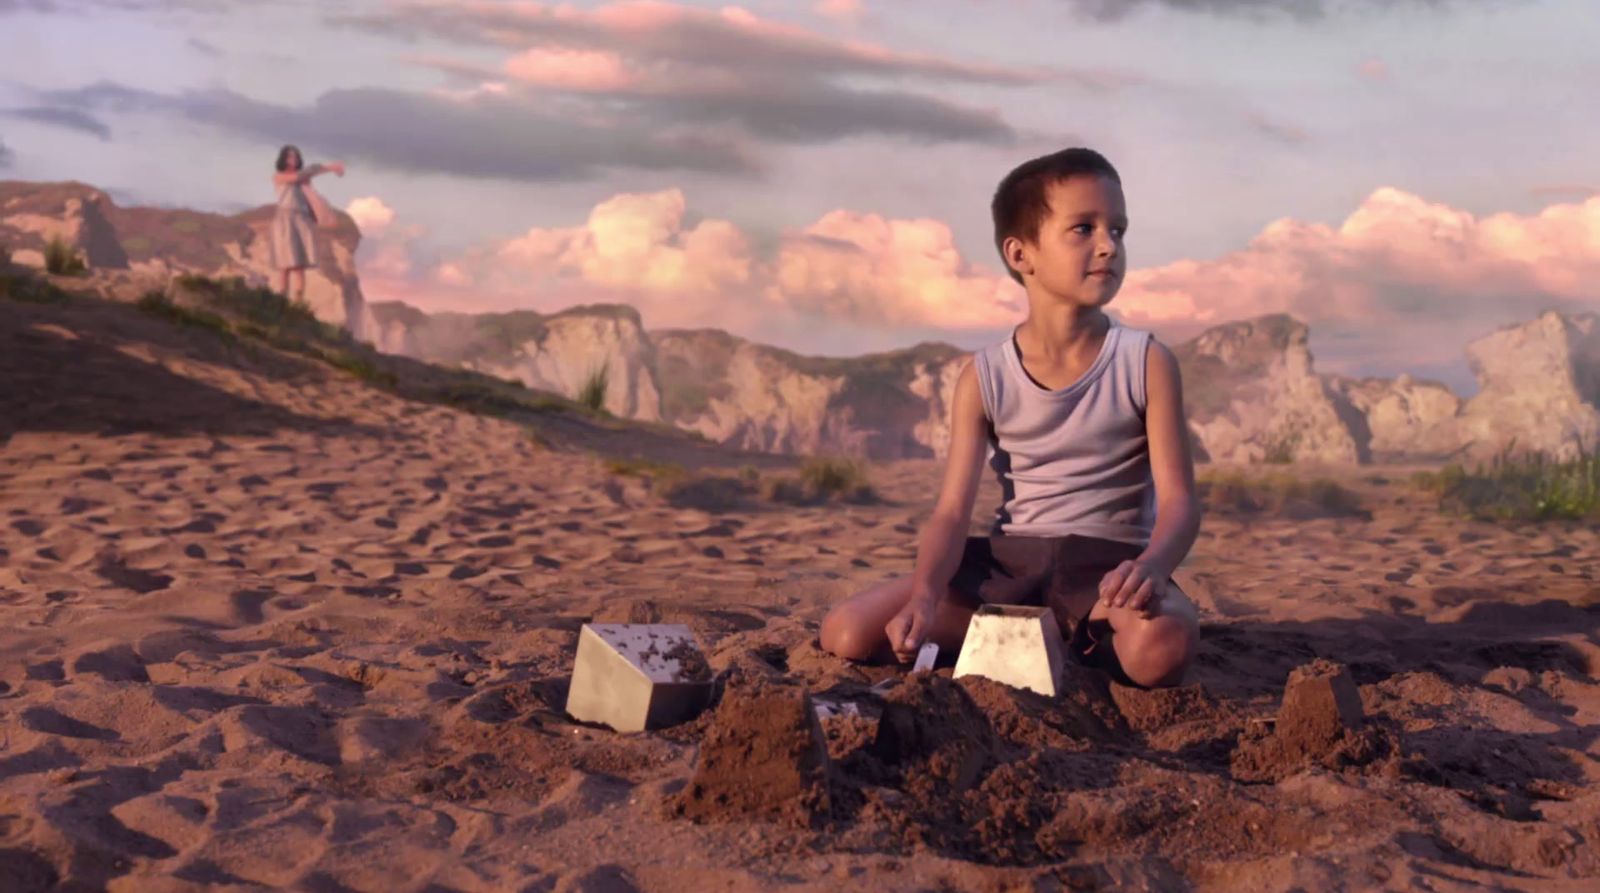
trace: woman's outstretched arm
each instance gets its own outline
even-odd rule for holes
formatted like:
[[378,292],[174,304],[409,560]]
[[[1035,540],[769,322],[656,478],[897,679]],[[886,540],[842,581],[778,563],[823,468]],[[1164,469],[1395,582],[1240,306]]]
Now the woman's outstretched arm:
[[332,162],[328,164],[315,164],[305,167],[298,171],[288,171],[276,173],[273,179],[279,184],[292,182],[299,183],[307,183],[313,178],[324,173],[333,172],[342,176],[345,169],[342,162]]

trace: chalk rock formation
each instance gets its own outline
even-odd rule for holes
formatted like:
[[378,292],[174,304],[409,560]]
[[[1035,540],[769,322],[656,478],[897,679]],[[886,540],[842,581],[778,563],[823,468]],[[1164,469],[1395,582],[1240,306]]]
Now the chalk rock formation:
[[669,330],[654,332],[664,393],[663,417],[674,425],[698,432],[716,442],[750,450],[803,454],[825,453],[882,459],[944,456],[948,446],[948,409],[965,353],[949,345],[925,344],[904,350],[852,358],[807,357],[747,341],[717,330]]
[[529,387],[578,397],[587,383],[601,375],[605,380],[604,409],[619,417],[645,421],[661,420],[661,393],[657,382],[655,346],[643,327],[637,309],[623,305],[592,305],[575,307],[550,315],[527,311],[498,314],[424,313],[397,301],[374,303],[374,343],[380,350],[466,368],[523,382]]
[[75,251],[90,269],[126,269],[129,265],[127,255],[104,209],[111,204],[108,196],[87,186],[75,193],[65,193],[53,197],[47,202],[25,204],[14,196],[8,197],[0,211],[0,225],[10,229],[14,235],[6,239],[13,249],[13,259],[19,263],[43,268],[44,264],[44,247],[57,238]]
[[1245,462],[1311,460],[1340,463],[1367,462],[1371,434],[1363,414],[1314,371],[1306,325],[1288,316],[1279,314],[1217,326],[1174,349],[1182,370],[1190,425],[1201,454],[1214,461]]
[[1600,315],[1545,312],[1529,323],[1503,327],[1470,343],[1465,351],[1481,390],[1463,405],[1459,416],[1447,423],[1436,437],[1459,444],[1467,456],[1482,460],[1504,451],[1538,451],[1564,458],[1574,457],[1582,447],[1592,453],[1600,443]]
[[1371,435],[1369,447],[1373,459],[1378,461],[1432,458],[1441,458],[1454,452],[1459,445],[1449,439],[1446,430],[1463,405],[1462,399],[1443,384],[1402,374],[1393,380],[1373,377],[1357,379],[1334,375],[1327,376],[1329,387],[1364,416]]
[[[38,183],[0,180],[0,243],[10,248],[14,263],[43,267],[45,246],[56,236],[79,250],[100,290],[109,297],[132,299],[147,289],[163,287],[172,276],[187,273],[221,278],[238,276],[253,285],[277,288],[277,272],[271,268],[269,234],[273,208],[266,205],[238,215],[222,215],[176,208],[118,207],[105,192],[79,182]],[[319,265],[306,274],[306,300],[321,320],[346,327],[358,337],[366,338],[372,324],[353,260],[361,235],[348,215],[337,211],[338,227],[317,232]]]

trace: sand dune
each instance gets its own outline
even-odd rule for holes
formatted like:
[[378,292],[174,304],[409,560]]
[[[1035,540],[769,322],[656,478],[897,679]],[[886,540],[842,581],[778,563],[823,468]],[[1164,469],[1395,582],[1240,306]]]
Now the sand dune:
[[[1212,513],[1183,578],[1204,612],[1204,647],[1190,687],[1155,693],[1122,688],[1086,672],[1058,705],[988,683],[926,679],[894,688],[886,702],[923,744],[886,753],[832,727],[833,813],[807,825],[675,813],[713,715],[662,733],[628,736],[570,722],[561,711],[578,629],[591,618],[685,621],[728,677],[855,693],[895,671],[846,665],[815,649],[816,625],[830,603],[861,585],[910,568],[915,527],[930,506],[934,464],[910,462],[875,469],[882,504],[797,507],[753,503],[727,512],[674,507],[585,452],[542,448],[518,425],[391,397],[322,365],[173,328],[118,307],[6,305],[0,335],[0,888],[9,889],[414,891],[816,889],[959,890],[1140,889],[1592,889],[1600,869],[1600,533],[1571,526],[1514,529],[1442,517],[1397,468],[1346,473],[1372,519],[1285,519]],[[1361,741],[1293,759],[1253,751],[1290,670],[1320,656],[1349,666],[1370,723]]]

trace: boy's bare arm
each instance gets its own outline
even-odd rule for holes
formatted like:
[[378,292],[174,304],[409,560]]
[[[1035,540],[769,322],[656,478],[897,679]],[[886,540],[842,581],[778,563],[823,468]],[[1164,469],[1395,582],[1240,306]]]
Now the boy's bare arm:
[[914,591],[941,597],[959,564],[985,457],[988,438],[987,425],[974,366],[969,362],[959,376],[953,399],[950,446],[938,501],[922,532],[913,577]]
[[959,564],[986,452],[988,429],[974,368],[969,361],[958,378],[951,413],[951,440],[940,496],[928,522],[922,527],[908,604],[888,623],[885,634],[899,660],[910,661],[925,639],[938,606]]
[[1183,408],[1181,376],[1176,358],[1166,346],[1152,340],[1146,358],[1147,405],[1146,424],[1149,455],[1156,498],[1156,518],[1149,545],[1139,557],[1107,575],[1101,589],[1101,598],[1114,607],[1142,608],[1153,597],[1163,595],[1166,581],[1190,550],[1198,534],[1201,511],[1196,489],[1190,437]]

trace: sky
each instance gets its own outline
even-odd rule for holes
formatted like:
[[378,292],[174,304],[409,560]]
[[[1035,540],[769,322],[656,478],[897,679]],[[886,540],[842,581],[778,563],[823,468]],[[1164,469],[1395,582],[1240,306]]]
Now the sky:
[[754,0],[739,5],[641,0],[566,3],[378,0],[0,0],[0,179],[91,182],[122,204],[181,206],[230,214],[272,201],[271,165],[280,144],[296,143],[310,161],[343,160],[348,175],[318,179],[318,189],[362,224],[358,266],[368,300],[403,300],[429,311],[555,310],[586,302],[630,302],[650,328],[714,327],[809,354],[848,355],[939,340],[973,348],[1003,336],[1027,311],[994,250],[988,204],[998,180],[1017,163],[1073,144],[1098,148],[1119,168],[1129,205],[1129,276],[1111,311],[1173,344],[1222,322],[1287,311],[1308,324],[1318,369],[1353,375],[1410,374],[1473,390],[1462,347],[1473,338],[1548,310],[1600,310],[1600,116],[1592,111],[1600,77],[1600,18],[1590,0]]

